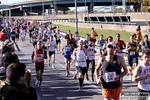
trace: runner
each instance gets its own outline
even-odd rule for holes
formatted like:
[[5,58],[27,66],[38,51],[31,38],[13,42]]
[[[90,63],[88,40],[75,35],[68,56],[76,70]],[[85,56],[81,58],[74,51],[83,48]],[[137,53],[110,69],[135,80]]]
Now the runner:
[[66,39],[66,43],[62,48],[62,54],[64,55],[66,66],[66,76],[65,74],[66,77],[71,74],[69,73],[71,60],[72,49],[72,45],[70,45],[70,40],[68,39]]
[[56,47],[57,45],[56,49],[56,53],[61,53],[60,49],[61,39],[60,41],[61,38],[60,31],[59,29],[55,35],[54,35],[56,39]]
[[85,51],[83,45],[83,40],[79,40],[78,43],[78,48],[74,49],[73,55],[75,55],[76,59],[76,64],[75,62],[76,68],[77,72],[78,70],[79,76],[79,91],[81,92],[82,91],[82,87],[84,79],[84,76],[86,72],[86,56]]
[[50,64],[51,60],[52,56],[53,56],[53,60],[52,63],[53,61],[52,67],[54,70],[55,66],[55,50],[56,46],[54,40],[53,39],[53,35],[51,35],[49,39],[48,37],[48,40],[45,45],[46,46],[47,46],[49,53],[49,59],[48,66],[50,67],[51,62]]
[[21,33],[21,37],[22,43],[24,43],[26,34],[25,27],[23,27],[23,30],[22,28],[20,35]]
[[44,50],[44,54],[46,55],[44,55],[45,63],[47,63],[47,48],[45,44],[46,44],[47,40],[47,35],[44,35],[43,33],[42,40],[41,38]]
[[34,32],[31,38],[31,42],[33,43],[33,46],[35,46],[37,42],[38,37],[39,36],[35,33]]
[[94,45],[92,45],[92,41],[93,43],[92,39],[90,39],[88,47],[86,53],[87,54],[86,65],[87,66],[86,69],[86,80],[89,80],[88,73],[89,65],[91,62],[92,68],[91,72],[92,70],[91,79],[93,81],[94,81],[94,77],[93,77],[95,69],[95,55],[96,51],[94,47]]
[[103,33],[102,35],[101,33],[100,38],[97,42],[97,45],[100,53],[100,57],[102,57],[102,49],[105,42],[105,40],[103,38]]
[[118,47],[118,51],[117,49],[118,53],[119,54],[122,56],[124,56],[122,51],[126,46],[125,42],[122,40],[120,40],[120,34],[116,34],[116,40],[114,42]]
[[141,47],[142,47],[142,51],[146,50],[150,51],[150,41],[148,39],[148,35],[144,35],[144,41],[140,43]]
[[41,89],[41,86],[43,78],[44,64],[44,52],[42,44],[42,41],[38,41],[32,54],[32,62],[35,62],[35,69],[37,74],[37,78],[35,82],[36,85],[40,87],[38,88]]
[[130,41],[127,43],[126,48],[127,52],[128,50],[128,63],[130,67],[129,68],[129,80],[133,79],[132,78],[132,69],[137,66],[138,62],[137,52],[136,52],[138,45],[138,43],[136,42],[134,42],[134,36],[132,36],[134,35],[130,36]]
[[92,30],[90,33],[92,40],[95,44],[96,41],[96,38],[98,35],[96,31],[95,31],[93,27]]
[[76,32],[75,33],[74,39],[76,40],[76,44],[80,39],[79,34],[80,33]]
[[[114,100],[118,100],[120,95],[121,89],[122,89],[120,83],[120,77],[122,77],[127,74],[127,70],[126,66],[122,57],[115,55],[114,56],[114,52],[116,45],[115,47],[115,43],[111,42],[110,41],[107,45],[107,56],[105,56],[99,59],[95,72],[96,80],[97,80],[97,84],[102,84],[102,96],[104,99],[105,100],[109,100],[113,99]],[[99,78],[99,71],[101,67],[101,78]],[[121,65],[124,71],[122,73],[123,74],[120,74],[121,72]]]
[[[138,66],[136,68],[133,74],[133,76],[132,81],[134,82],[138,82],[138,93],[140,93],[138,100],[149,100],[148,98],[150,94],[150,73],[149,75],[150,67],[150,62],[149,64],[150,56],[150,52],[148,51],[143,51],[142,56],[142,60]],[[145,92],[145,96],[144,94]]]

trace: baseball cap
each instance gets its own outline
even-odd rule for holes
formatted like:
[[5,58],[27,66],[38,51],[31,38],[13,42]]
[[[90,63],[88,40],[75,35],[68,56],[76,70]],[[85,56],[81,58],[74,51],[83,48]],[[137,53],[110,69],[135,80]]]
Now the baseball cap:
[[113,42],[109,42],[107,45],[107,47],[112,46],[112,47],[116,47],[115,43]]
[[78,43],[83,43],[83,40],[79,40]]

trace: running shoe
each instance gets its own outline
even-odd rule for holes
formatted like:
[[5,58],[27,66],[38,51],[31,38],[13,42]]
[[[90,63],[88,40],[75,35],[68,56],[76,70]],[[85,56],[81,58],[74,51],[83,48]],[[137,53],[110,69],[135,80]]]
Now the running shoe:
[[65,76],[68,77],[68,73],[67,72]]
[[82,87],[79,87],[78,91],[81,92],[82,92]]
[[35,85],[37,85],[38,87],[39,83],[39,82],[36,78]]
[[55,69],[55,66],[52,66],[53,69]]
[[132,75],[129,74],[129,80],[132,80]]
[[41,85],[38,86],[39,90],[41,90]]

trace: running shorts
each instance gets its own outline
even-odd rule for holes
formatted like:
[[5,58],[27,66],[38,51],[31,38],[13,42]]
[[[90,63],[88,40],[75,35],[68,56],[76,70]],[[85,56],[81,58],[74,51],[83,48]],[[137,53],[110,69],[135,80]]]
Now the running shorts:
[[40,71],[42,74],[44,70],[44,66],[35,66],[36,72],[39,71]]
[[119,100],[121,91],[122,89],[122,87],[117,87],[119,88],[110,89],[106,89],[102,88],[102,97],[105,98],[111,98],[115,100]]
[[86,71],[86,67],[76,66],[76,70],[79,72],[82,72],[82,75],[85,75]]

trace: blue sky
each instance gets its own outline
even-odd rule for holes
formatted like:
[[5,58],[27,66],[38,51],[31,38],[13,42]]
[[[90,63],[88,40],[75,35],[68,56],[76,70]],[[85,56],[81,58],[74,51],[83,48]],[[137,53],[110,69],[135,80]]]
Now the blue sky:
[[0,0],[2,4],[7,4],[14,3],[17,2],[26,1],[28,0]]

